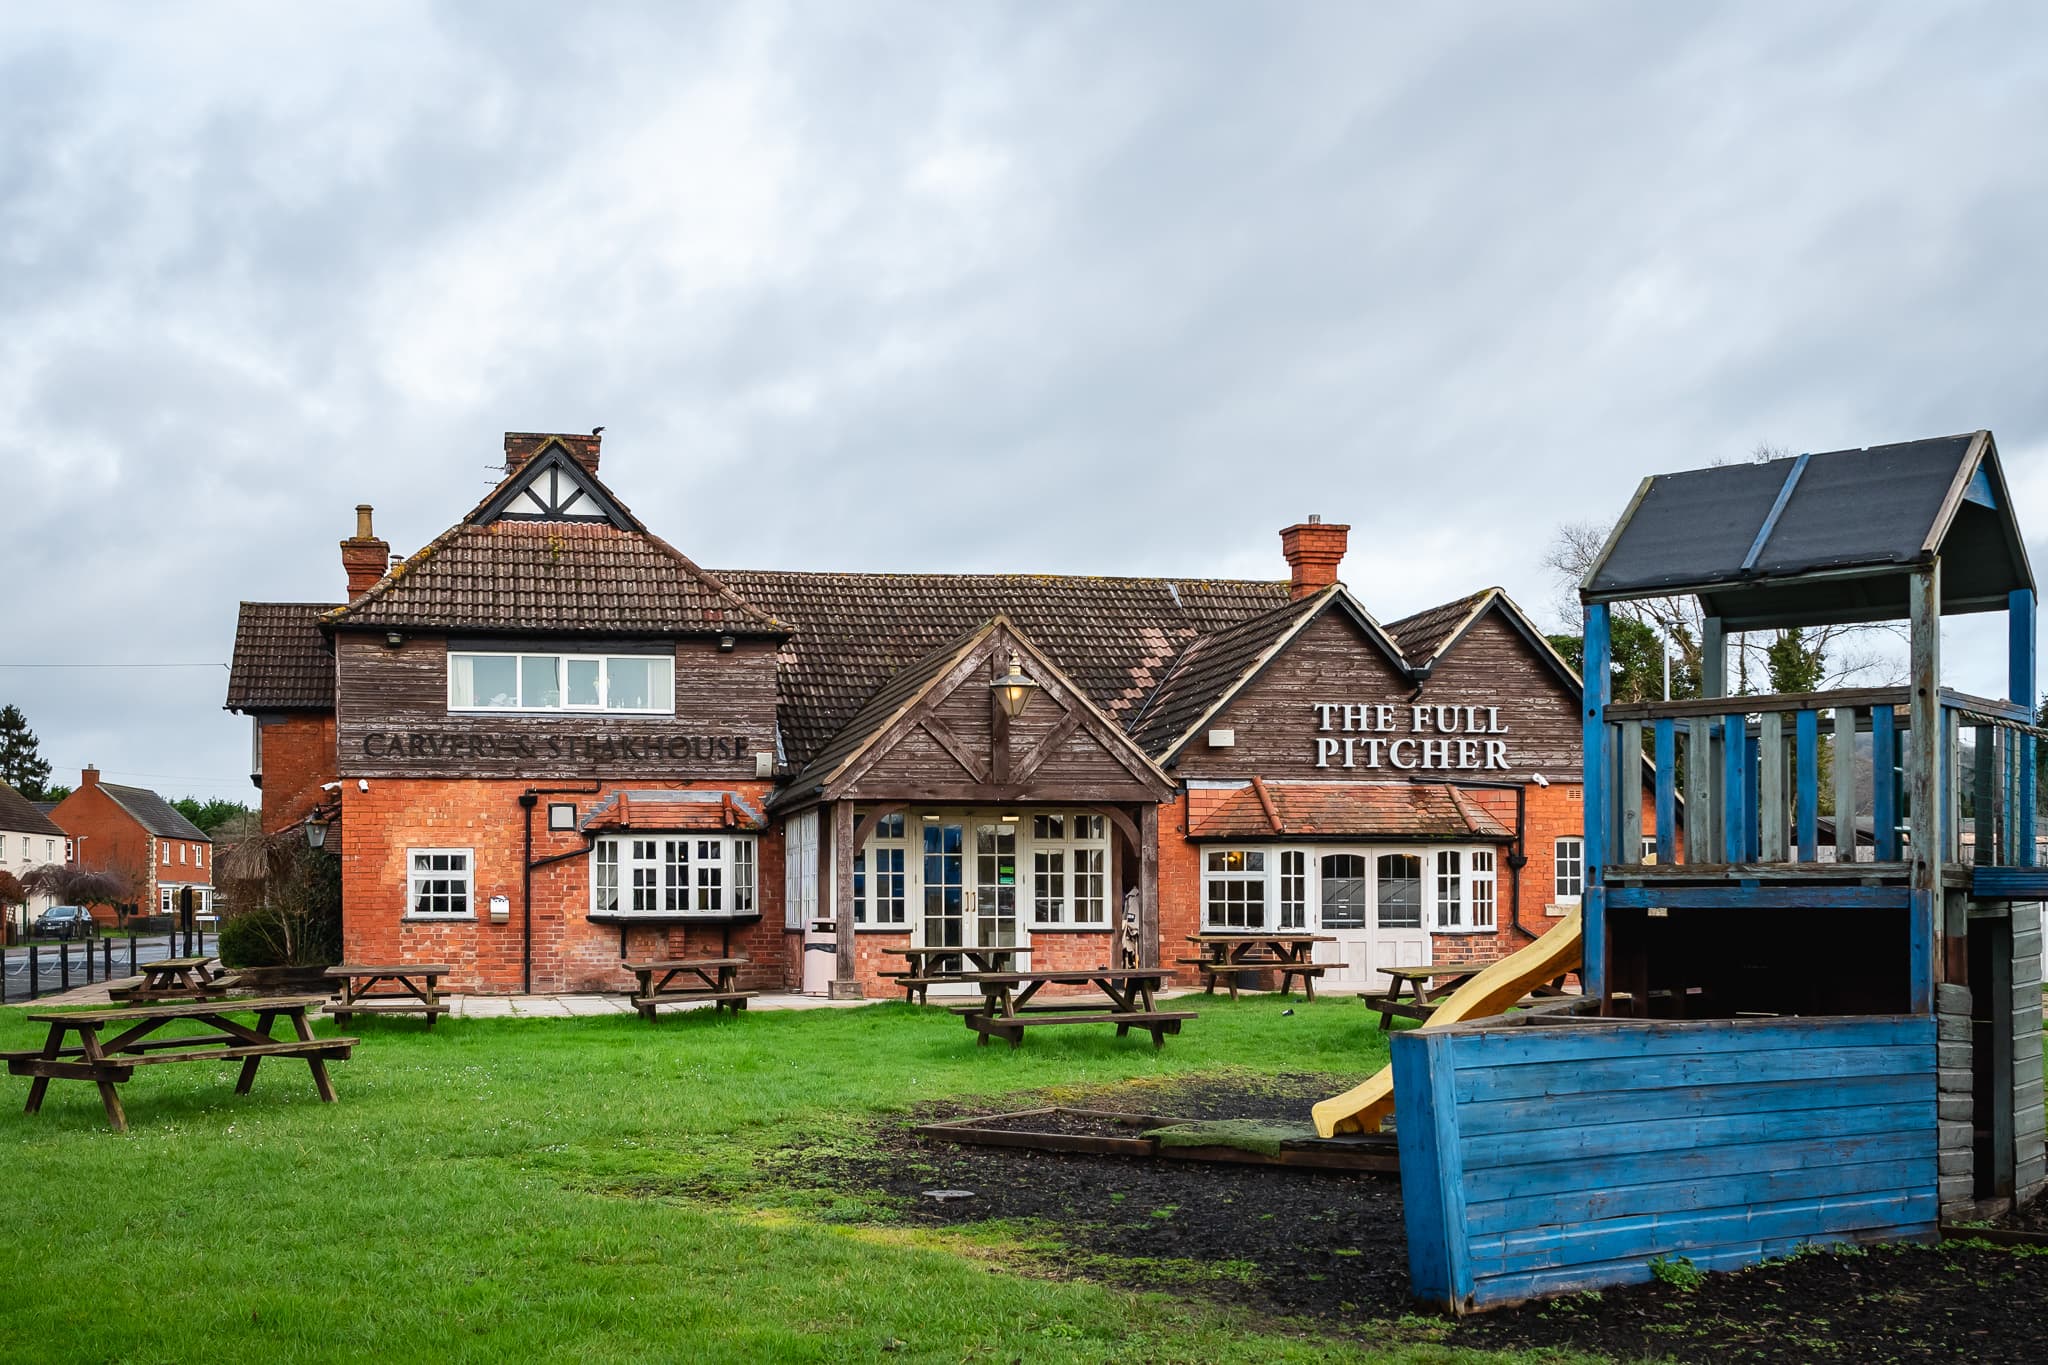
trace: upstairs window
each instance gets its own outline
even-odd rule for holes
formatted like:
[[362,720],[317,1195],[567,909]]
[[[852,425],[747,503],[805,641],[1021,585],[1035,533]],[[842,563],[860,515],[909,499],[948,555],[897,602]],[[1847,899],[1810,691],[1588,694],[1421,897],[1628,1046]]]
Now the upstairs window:
[[653,714],[674,714],[674,658],[668,655],[604,655],[461,652],[449,654],[448,706],[451,711],[580,711]]

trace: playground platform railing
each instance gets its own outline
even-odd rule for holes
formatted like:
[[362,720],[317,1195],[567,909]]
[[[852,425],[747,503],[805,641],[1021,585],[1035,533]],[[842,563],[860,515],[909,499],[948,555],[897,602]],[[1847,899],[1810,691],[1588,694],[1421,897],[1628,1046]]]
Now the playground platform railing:
[[[1827,865],[1858,863],[1857,876],[1903,875],[1921,822],[1910,804],[1909,690],[1901,687],[1613,704],[1602,713],[1615,764],[1647,763],[1653,831],[1645,836],[1641,779],[1618,770],[1610,776],[1608,811],[1587,815],[1608,819],[1606,869],[1623,878],[1704,873],[1707,868],[1797,868],[1804,873],[1836,871]],[[1938,701],[1942,740],[1940,859],[1945,865],[2034,868],[2039,862],[2035,826],[2036,743],[2044,735],[2027,706],[1942,689]]]

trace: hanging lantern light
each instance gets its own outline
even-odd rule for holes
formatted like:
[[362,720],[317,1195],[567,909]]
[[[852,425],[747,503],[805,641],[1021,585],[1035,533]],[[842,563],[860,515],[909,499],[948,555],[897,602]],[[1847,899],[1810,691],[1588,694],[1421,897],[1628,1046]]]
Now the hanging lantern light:
[[1012,719],[1018,718],[1024,712],[1032,694],[1041,686],[1023,672],[1019,655],[1013,650],[1010,655],[1008,672],[993,679],[990,685],[1005,714]]

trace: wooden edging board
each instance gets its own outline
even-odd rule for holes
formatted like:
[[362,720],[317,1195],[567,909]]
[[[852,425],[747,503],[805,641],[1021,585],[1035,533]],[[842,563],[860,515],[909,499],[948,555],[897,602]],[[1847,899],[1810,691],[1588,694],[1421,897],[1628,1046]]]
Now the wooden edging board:
[[992,1122],[1064,1114],[1112,1122],[1122,1126],[1148,1130],[1192,1122],[1196,1120],[1056,1106],[920,1125],[911,1130],[918,1136],[971,1144],[1087,1154],[1158,1158],[1188,1161],[1277,1166],[1309,1170],[1398,1173],[1398,1151],[1392,1134],[1285,1142],[1277,1156],[1224,1146],[1167,1147],[1150,1137],[1111,1137],[1019,1129],[999,1129],[980,1126]]

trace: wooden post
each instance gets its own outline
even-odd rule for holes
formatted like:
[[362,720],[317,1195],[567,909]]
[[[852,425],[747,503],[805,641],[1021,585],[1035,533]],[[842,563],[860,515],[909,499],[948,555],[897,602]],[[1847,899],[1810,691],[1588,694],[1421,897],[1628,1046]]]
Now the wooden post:
[[1786,796],[1783,713],[1765,711],[1759,717],[1758,748],[1759,752],[1757,817],[1759,822],[1758,857],[1765,862],[1786,862],[1789,857],[1787,836],[1789,814]]
[[1924,1009],[1930,1008],[1944,953],[1941,942],[1943,820],[1944,801],[1941,780],[1946,733],[1939,706],[1940,664],[1940,564],[1912,574],[1908,587],[1910,635],[1908,764],[1906,777],[1911,809],[1911,845],[1910,885],[1914,895],[1914,915],[1928,917],[1929,924],[1915,926],[1915,936],[1926,940],[1928,951],[1924,962],[1915,953],[1916,980],[1912,982],[1911,998]]
[[[989,699],[991,723],[990,784],[999,789],[1008,787],[1011,779],[1010,717],[1001,704],[1000,698],[995,688],[989,688]],[[1005,671],[997,662],[998,649],[990,654],[991,677],[999,676]]]
[[[2036,720],[2037,692],[2036,596],[2030,588],[2011,591],[2008,600],[2009,646],[2009,700],[2026,709],[2030,721]],[[2035,748],[2032,736],[2018,735],[2013,738],[2016,745],[2017,797],[2012,815],[2018,866],[2034,866],[2037,861],[2035,849]]]
[[1833,763],[1836,857],[1838,862],[1854,862],[1857,855],[1855,812],[1855,757],[1857,726],[1855,707],[1835,707],[1833,713],[1833,730],[1834,738]]
[[1586,995],[1600,997],[1606,990],[1609,953],[1604,918],[1602,869],[1608,857],[1607,836],[1613,826],[1607,788],[1610,750],[1605,713],[1612,692],[1610,616],[1608,605],[1596,603],[1585,606],[1583,643],[1584,683],[1582,746],[1583,875],[1582,928],[1585,947],[1582,981]]
[[[1688,860],[1709,863],[1725,859],[1727,798],[1725,790],[1724,727],[1709,720],[1705,726],[1705,742],[1697,744],[1687,763],[1702,768],[1700,790],[1704,798],[1699,816],[1700,830],[1696,839],[1690,826],[1695,812],[1688,810]],[[1702,698],[1718,698],[1726,695],[1727,663],[1727,639],[1722,617],[1709,614],[1702,617],[1700,690]]]
[[1160,966],[1159,869],[1159,806],[1148,802],[1140,806],[1139,817],[1140,962],[1143,967]]
[[842,800],[831,804],[831,837],[829,842],[835,908],[837,975],[827,991],[830,999],[861,999],[864,995],[857,975],[856,939],[853,918],[853,858],[854,802]]

